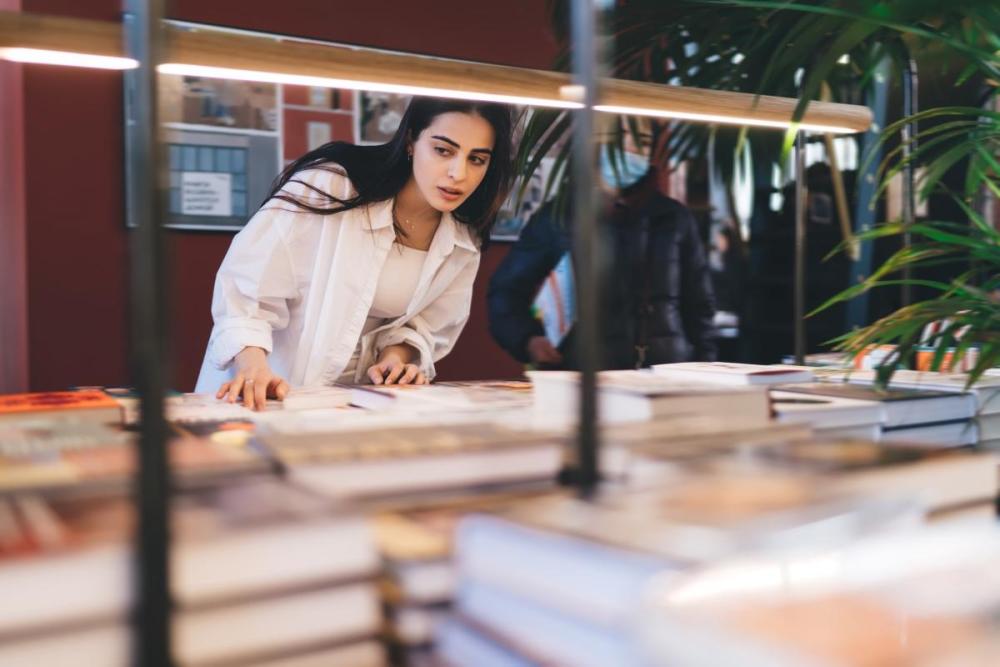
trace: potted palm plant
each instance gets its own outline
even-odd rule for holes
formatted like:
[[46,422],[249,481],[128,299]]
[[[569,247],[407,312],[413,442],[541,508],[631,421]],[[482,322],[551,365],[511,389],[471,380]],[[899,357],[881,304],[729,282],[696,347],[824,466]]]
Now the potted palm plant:
[[[906,224],[899,220],[886,221],[861,236],[863,243],[906,235],[916,240],[890,256],[878,269],[824,304],[818,311],[872,290],[899,286],[903,282],[931,291],[931,296],[904,306],[834,341],[840,349],[854,353],[873,344],[895,344],[896,352],[881,369],[885,381],[898,361],[909,362],[920,344],[935,349],[932,365],[939,368],[949,352],[959,358],[975,347],[980,355],[969,376],[974,379],[1000,360],[1000,305],[995,294],[1000,287],[1000,236],[979,205],[989,197],[1000,198],[1000,115],[991,110],[1000,82],[1000,7],[992,0],[684,0],[674,2],[621,0],[605,13],[605,25],[610,44],[609,75],[679,85],[799,97],[799,112],[822,95],[835,101],[859,103],[887,58],[899,73],[923,53],[954,70],[955,97],[965,96],[966,106],[928,109],[880,129],[879,145],[888,149],[879,171],[884,187],[901,170],[920,167],[919,197],[953,196],[960,214],[951,219]],[[731,179],[740,147],[752,142],[756,160],[782,164],[791,146],[792,133],[777,143],[772,134],[678,123],[669,127],[672,154],[680,160],[703,156],[712,151],[724,178]],[[560,140],[570,127],[569,113],[557,111],[534,112],[527,125],[518,158],[521,171],[529,174],[559,145],[546,189],[559,191],[565,183],[569,144]],[[556,35],[563,38],[568,15],[566,0],[551,0],[548,5]],[[604,150],[619,152],[627,125],[606,135]],[[922,278],[920,269],[952,270],[948,280]],[[964,187],[958,192],[945,187],[961,171]],[[921,335],[934,322],[947,322],[928,337]],[[555,66],[566,68],[570,55],[564,52]]]

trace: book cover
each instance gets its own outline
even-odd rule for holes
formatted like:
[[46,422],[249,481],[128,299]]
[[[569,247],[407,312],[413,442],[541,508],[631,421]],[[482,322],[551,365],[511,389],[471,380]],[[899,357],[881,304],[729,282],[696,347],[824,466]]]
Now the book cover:
[[[400,410],[491,410],[527,406],[532,401],[529,383],[500,381],[502,382],[437,383],[429,385],[357,385],[352,388],[351,405],[373,410],[395,409]],[[529,389],[525,390],[526,383]]]
[[955,396],[952,392],[905,388],[891,388],[884,390],[865,385],[837,383],[818,382],[820,383],[806,383],[775,387],[781,391],[802,394],[836,397],[857,400],[884,402],[929,400]]
[[101,391],[95,390],[76,391],[23,393],[0,395],[0,419],[44,416],[49,417],[64,417],[72,419],[110,423],[121,423],[121,409],[118,403]]
[[575,283],[571,255],[567,252],[560,260],[544,281],[533,303],[533,310],[536,316],[542,323],[546,336],[555,348],[563,342],[576,320]]
[[664,377],[717,384],[749,385],[786,383],[793,382],[811,382],[814,378],[813,369],[801,366],[775,364],[771,365],[725,362],[684,362],[652,365],[653,372]]

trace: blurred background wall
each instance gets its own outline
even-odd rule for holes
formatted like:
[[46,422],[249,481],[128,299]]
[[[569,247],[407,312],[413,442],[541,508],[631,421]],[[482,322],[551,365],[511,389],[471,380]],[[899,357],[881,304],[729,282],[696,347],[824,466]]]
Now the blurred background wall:
[[[130,383],[128,360],[128,235],[125,222],[121,73],[0,63],[0,271],[0,391],[46,390],[81,384],[117,385]],[[391,1],[267,0],[178,0],[168,3],[171,18],[443,56],[546,69],[552,64],[557,49],[541,1],[509,0],[502,3],[474,3],[458,0]],[[233,232],[170,231],[173,387],[184,391],[193,387],[211,326],[210,303],[214,274],[230,242]],[[439,366],[441,380],[513,376],[520,368],[491,341],[486,326],[485,290],[490,275],[508,250],[507,243],[494,243],[486,254],[478,278],[470,321],[454,352]],[[118,0],[0,0],[1,9],[116,21],[121,17]]]

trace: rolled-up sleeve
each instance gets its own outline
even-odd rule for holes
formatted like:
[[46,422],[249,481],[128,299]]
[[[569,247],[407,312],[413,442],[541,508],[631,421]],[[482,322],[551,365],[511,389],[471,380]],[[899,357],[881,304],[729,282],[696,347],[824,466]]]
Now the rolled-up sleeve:
[[408,344],[418,352],[419,360],[415,362],[430,381],[436,374],[435,363],[448,354],[454,346],[469,317],[474,283],[478,270],[481,255],[477,252],[463,267],[449,287],[432,302],[404,324],[381,332],[375,337],[375,354],[377,359],[383,349],[391,345]]
[[289,319],[288,300],[298,297],[298,288],[292,258],[282,229],[294,213],[273,207],[260,210],[234,239],[216,277],[212,306],[214,325],[208,348],[208,356],[211,363],[219,369],[226,368],[241,350],[249,346],[260,347],[270,353],[273,348],[272,332],[287,327]]

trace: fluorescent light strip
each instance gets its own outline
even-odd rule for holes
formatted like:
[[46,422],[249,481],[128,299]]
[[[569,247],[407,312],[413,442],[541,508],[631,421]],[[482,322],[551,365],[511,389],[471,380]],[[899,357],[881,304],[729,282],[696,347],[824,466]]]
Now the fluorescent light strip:
[[175,63],[166,63],[158,66],[158,71],[167,74],[229,79],[308,86],[374,91],[413,95],[422,95],[457,99],[490,101],[502,103],[561,108],[582,108],[582,104],[573,101],[473,92],[449,89],[397,84],[392,84],[260,71],[214,67]]
[[27,48],[12,48],[0,48],[0,59],[22,63],[43,64],[115,70],[136,69],[140,65],[135,59],[120,57],[104,56],[81,53]]
[[[157,68],[161,73],[297,85],[375,91],[413,95],[419,95],[569,109],[582,108],[582,103],[575,101],[486,93],[408,85],[367,82],[332,78],[174,63],[165,63]],[[135,59],[50,50],[19,48],[0,48],[0,58],[15,62],[117,70],[133,69],[139,67]],[[786,129],[792,126],[790,122],[689,112],[610,105],[595,105],[594,110],[607,113],[648,116],[704,122]],[[856,132],[849,128],[802,123],[797,127],[804,131],[841,134]]]
[[801,131],[842,134],[847,133],[857,133],[851,128],[804,123],[795,124],[789,121],[782,121],[701,113],[609,105],[595,105],[594,109],[602,112],[627,115],[637,115],[696,121],[701,122],[754,126],[781,129],[788,129],[794,125]]

